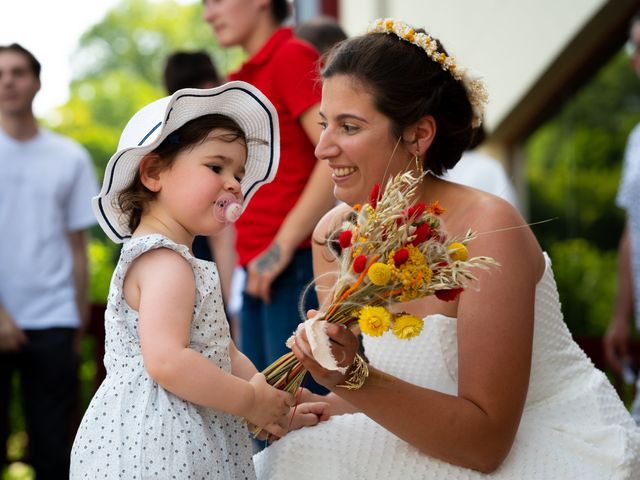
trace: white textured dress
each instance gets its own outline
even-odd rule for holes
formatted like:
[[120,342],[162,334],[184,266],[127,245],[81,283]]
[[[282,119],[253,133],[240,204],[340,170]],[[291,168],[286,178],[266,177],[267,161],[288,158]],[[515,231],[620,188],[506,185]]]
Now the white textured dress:
[[227,373],[232,369],[228,350],[230,337],[221,296],[217,271],[214,263],[194,258],[185,246],[176,244],[164,236],[152,235],[131,239],[124,245],[111,281],[105,320],[106,337],[104,362],[107,374],[86,411],[74,442],[71,459],[70,479],[198,479],[255,479],[249,432],[245,426],[232,415],[196,405],[173,395],[151,379],[144,368],[138,332],[138,313],[126,304],[123,294],[123,281],[131,263],[143,253],[156,248],[169,248],[183,256],[192,266],[196,283],[196,297],[191,328],[190,347],[208,358]]
[[[573,340],[563,320],[550,260],[546,255],[546,270],[536,289],[533,354],[528,395],[517,435],[510,453],[499,469],[490,475],[452,465],[425,455],[360,413],[336,416],[321,424],[292,432],[254,457],[258,478],[274,480],[456,479],[573,480],[640,479],[640,432],[604,374],[597,369]],[[426,317],[424,330],[420,336],[409,341],[399,340],[389,332],[378,338],[364,337],[365,350],[371,364],[383,371],[415,384],[452,395],[457,395],[458,372],[456,319],[438,315]]]

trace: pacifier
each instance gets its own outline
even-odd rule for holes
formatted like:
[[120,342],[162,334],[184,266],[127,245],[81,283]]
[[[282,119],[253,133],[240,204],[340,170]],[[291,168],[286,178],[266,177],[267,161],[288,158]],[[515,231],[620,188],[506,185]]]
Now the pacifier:
[[242,213],[242,203],[232,193],[226,192],[217,199],[214,205],[214,217],[219,221],[225,224],[230,224],[236,222]]

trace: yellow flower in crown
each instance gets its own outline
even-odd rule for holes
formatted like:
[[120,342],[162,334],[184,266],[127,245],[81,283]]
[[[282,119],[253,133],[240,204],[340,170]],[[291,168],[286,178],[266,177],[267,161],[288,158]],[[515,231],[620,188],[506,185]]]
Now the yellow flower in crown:
[[454,242],[448,246],[449,254],[453,261],[466,261],[468,258],[468,250],[464,244],[458,242]]
[[456,65],[455,58],[439,51],[437,43],[427,33],[417,32],[410,26],[402,22],[391,19],[384,19],[380,18],[373,22],[368,29],[368,33],[377,33],[392,34],[423,49],[430,59],[440,64],[443,70],[450,72],[454,79],[461,83],[467,94],[472,107],[472,126],[477,127],[481,124],[485,106],[488,100],[488,94],[485,86],[480,76],[462,67]]
[[409,339],[419,335],[423,329],[424,321],[419,317],[409,314],[403,314],[397,317],[396,317],[393,328],[393,332],[395,336],[401,339]]
[[362,333],[372,336],[380,336],[390,328],[392,316],[384,307],[376,306],[364,306],[359,313],[358,321]]
[[414,42],[415,38],[415,30],[412,28],[410,28],[403,36],[404,39],[410,42]]
[[392,272],[392,268],[388,265],[384,263],[376,262],[370,266],[367,275],[369,279],[374,285],[378,286],[382,286],[387,284],[391,278]]

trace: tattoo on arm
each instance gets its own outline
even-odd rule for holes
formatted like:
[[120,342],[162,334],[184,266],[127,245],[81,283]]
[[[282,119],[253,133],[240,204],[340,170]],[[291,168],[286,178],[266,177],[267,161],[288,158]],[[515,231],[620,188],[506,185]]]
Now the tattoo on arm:
[[255,266],[257,271],[261,273],[264,273],[272,269],[274,265],[280,261],[281,257],[281,250],[279,245],[274,243],[269,248],[261,257],[257,259]]

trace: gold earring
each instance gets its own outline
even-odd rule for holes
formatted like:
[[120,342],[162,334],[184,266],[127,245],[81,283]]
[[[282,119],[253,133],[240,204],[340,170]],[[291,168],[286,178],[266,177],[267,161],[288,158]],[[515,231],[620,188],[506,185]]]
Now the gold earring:
[[425,174],[422,160],[419,154],[419,144],[416,149],[416,152],[414,158],[415,165],[415,169],[417,173],[418,178],[423,178]]

